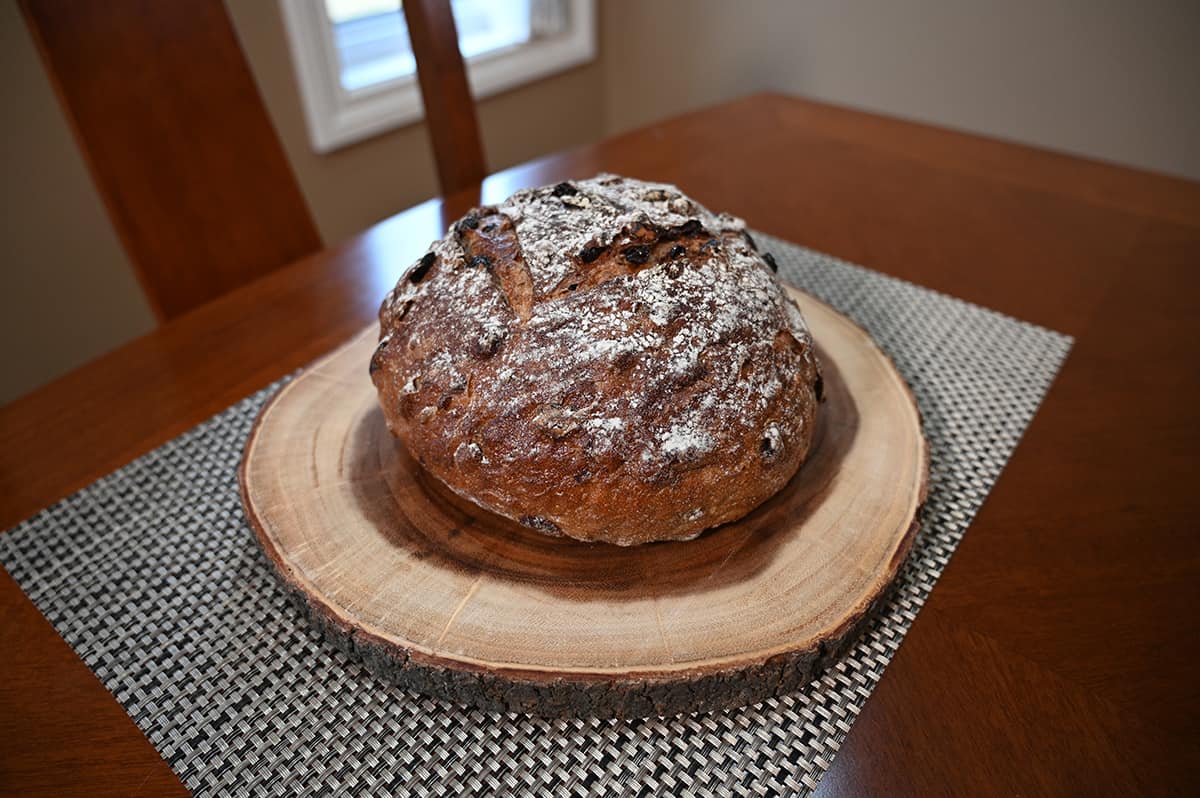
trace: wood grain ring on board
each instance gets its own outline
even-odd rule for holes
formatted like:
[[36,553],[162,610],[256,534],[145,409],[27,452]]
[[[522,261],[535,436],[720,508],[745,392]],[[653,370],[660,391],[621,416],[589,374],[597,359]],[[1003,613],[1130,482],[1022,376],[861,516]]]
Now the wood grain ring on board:
[[461,500],[425,474],[386,430],[366,368],[377,335],[373,327],[302,372],[264,407],[247,442],[239,474],[243,504],[259,541],[287,588],[334,643],[362,659],[373,672],[427,694],[483,709],[560,716],[642,717],[738,706],[794,690],[810,680],[850,645],[892,582],[912,545],[928,481],[928,449],[913,396],[894,367],[863,330],[827,305],[793,290],[813,333],[824,368],[825,395],[809,461],[782,491],[742,520],[709,531],[696,540],[625,548],[543,536]]

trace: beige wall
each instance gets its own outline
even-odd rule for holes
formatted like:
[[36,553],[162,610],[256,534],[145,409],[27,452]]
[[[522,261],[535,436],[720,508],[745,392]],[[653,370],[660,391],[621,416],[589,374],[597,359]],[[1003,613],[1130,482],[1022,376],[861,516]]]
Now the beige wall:
[[609,131],[627,130],[659,117],[762,89],[778,90],[1200,180],[1200,4],[1194,0],[909,0],[656,0],[603,0],[605,112]]
[[[799,94],[1200,179],[1200,106],[1196,76],[1200,74],[1200,3],[1184,0],[1133,3],[1120,0],[907,0],[599,0],[601,56],[596,63],[482,102],[480,112],[490,166],[496,169],[691,109],[764,88]],[[0,182],[0,404],[153,327],[153,320],[84,167],[15,5],[0,2],[0,85],[8,118]],[[310,149],[276,0],[226,0],[251,66],[322,235],[329,244],[437,193],[424,127],[412,125],[322,157]]]

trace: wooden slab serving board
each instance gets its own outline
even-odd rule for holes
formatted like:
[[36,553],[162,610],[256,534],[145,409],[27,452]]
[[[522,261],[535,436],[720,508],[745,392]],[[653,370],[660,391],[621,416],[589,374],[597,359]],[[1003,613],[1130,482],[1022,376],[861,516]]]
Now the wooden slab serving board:
[[883,596],[911,547],[927,485],[928,455],[913,397],[892,364],[861,328],[814,298],[794,291],[811,328],[823,364],[825,389],[812,454],[790,485],[747,517],[688,541],[625,548],[543,536],[464,502],[422,471],[386,429],[366,367],[378,336],[373,327],[313,365],[284,387],[264,408],[247,443],[240,472],[243,503],[263,548],[291,592],[334,642],[362,658],[373,671],[429,694],[478,707],[548,715],[649,716],[740,705],[798,688],[851,643],[870,610]]

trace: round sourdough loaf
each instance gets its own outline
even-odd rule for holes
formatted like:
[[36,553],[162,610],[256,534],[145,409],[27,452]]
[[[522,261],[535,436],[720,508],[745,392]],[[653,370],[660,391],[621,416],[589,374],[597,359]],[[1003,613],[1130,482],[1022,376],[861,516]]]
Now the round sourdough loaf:
[[740,218],[709,212],[673,187],[602,174],[596,178],[519,192],[497,207],[478,208],[459,221],[401,278],[380,309],[381,339],[369,366],[389,428],[422,466],[459,495],[542,533],[624,545],[693,538],[703,530],[741,517],[788,483],[810,447],[821,383],[813,344],[800,312],[776,280],[772,255],[760,253]]

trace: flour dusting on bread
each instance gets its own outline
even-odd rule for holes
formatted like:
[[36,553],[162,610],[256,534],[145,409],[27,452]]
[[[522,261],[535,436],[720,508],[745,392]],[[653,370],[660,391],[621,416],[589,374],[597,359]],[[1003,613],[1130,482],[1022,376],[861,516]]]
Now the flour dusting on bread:
[[817,365],[809,333],[798,310],[775,279],[772,259],[757,251],[740,218],[710,212],[668,185],[605,176],[519,192],[498,207],[477,209],[454,225],[400,280],[381,308],[381,342],[371,368],[390,427],[434,475],[481,505],[543,531],[621,543],[685,538],[748,510],[786,482],[807,453],[816,407]]

